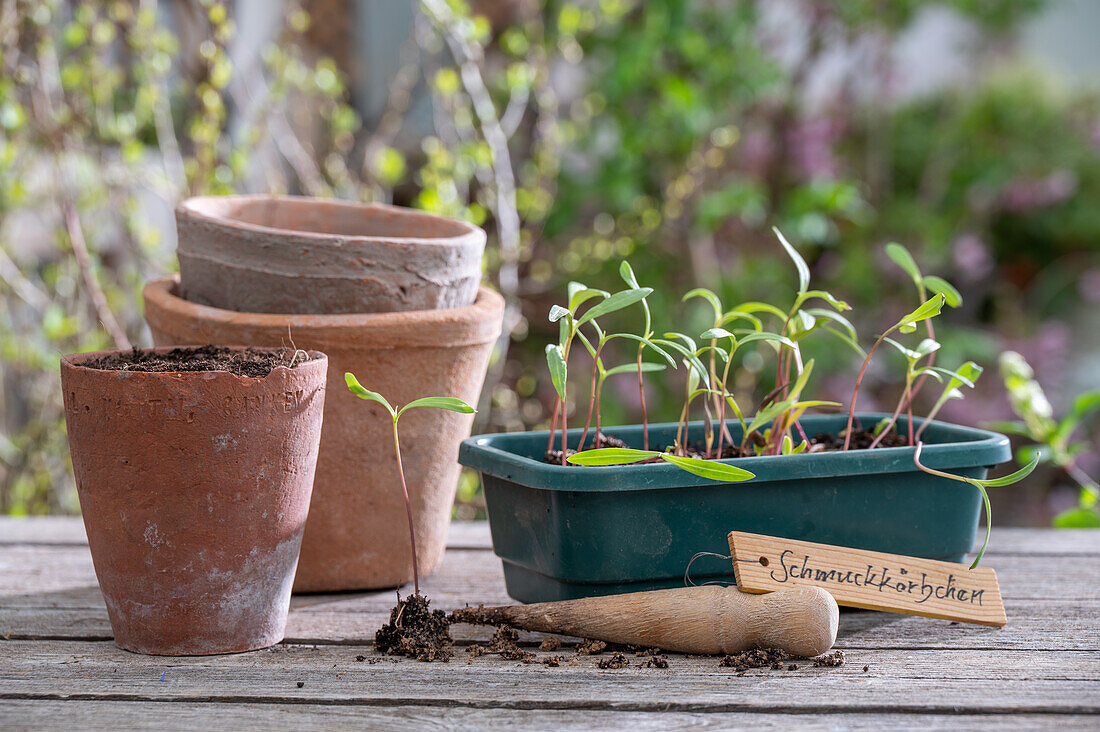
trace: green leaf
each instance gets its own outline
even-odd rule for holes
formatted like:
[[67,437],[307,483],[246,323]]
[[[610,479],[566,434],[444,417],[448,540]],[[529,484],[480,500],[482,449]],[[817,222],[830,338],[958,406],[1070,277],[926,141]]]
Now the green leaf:
[[781,244],[793,261],[798,272],[799,284],[799,294],[805,294],[808,290],[810,278],[810,271],[806,262],[793,246],[791,245],[777,228],[773,227],[773,231],[778,238]]
[[620,265],[619,272],[621,277],[627,285],[633,289],[637,289],[639,285],[635,275],[627,260],[623,260]]
[[407,404],[398,411],[397,416],[399,417],[406,411],[413,408],[436,408],[460,413],[471,414],[477,410],[462,400],[454,397],[423,397],[415,400]]
[[[605,372],[604,376],[607,377],[624,373],[638,373],[638,364],[635,362],[620,365],[612,368]],[[664,371],[666,368],[665,364],[643,361],[641,365],[641,372],[646,373]]]
[[801,295],[798,299],[799,306],[804,302],[813,298],[822,299],[838,311],[843,311],[850,310],[851,306],[846,302],[838,299],[826,291],[820,290],[809,290]]
[[[702,363],[695,354],[693,349],[689,349],[682,345],[671,340],[665,339],[656,339],[656,343],[674,350],[680,354],[684,359],[689,368],[698,374],[700,378],[706,380],[708,377],[708,370]],[[668,336],[672,336],[679,337],[694,345],[693,341],[685,335],[676,333],[669,333]]]
[[634,334],[626,333],[614,334],[614,338],[622,338],[638,342],[653,350],[663,357],[672,368],[676,369],[676,361],[670,354],[651,340]]
[[922,280],[922,276],[915,261],[907,249],[903,246],[897,243],[888,243],[885,248],[887,255],[902,269],[912,278],[915,284],[920,287]]
[[685,294],[682,298],[682,302],[686,302],[689,299],[697,297],[704,299],[710,304],[714,312],[716,322],[722,318],[723,312],[721,303],[717,295],[712,291],[706,288],[695,288]]
[[799,309],[791,323],[791,327],[792,335],[797,335],[797,340],[809,333],[815,328],[817,322],[815,317],[804,310]]
[[1026,466],[1008,475],[999,478],[982,480],[975,480],[975,482],[987,487],[1001,487],[1011,485],[1018,482],[1031,474],[1040,462],[1040,458],[1037,454]]
[[788,400],[773,403],[761,410],[755,415],[749,424],[747,432],[751,432],[757,429],[764,424],[771,421],[780,414],[786,411],[796,402],[793,398]]
[[770,342],[779,343],[795,349],[796,345],[790,338],[774,333],[766,332],[746,334],[736,341],[738,346],[757,341],[765,341]]
[[923,285],[930,291],[944,296],[946,304],[954,308],[959,307],[962,303],[962,297],[958,290],[948,282],[942,278],[932,275],[923,277]]
[[774,315],[780,319],[785,321],[787,317],[787,313],[775,306],[767,303],[756,301],[749,301],[736,306],[723,317],[722,322],[726,322],[734,313],[752,313],[763,312]]
[[884,337],[883,341],[890,345],[900,352],[912,363],[914,363],[922,358],[922,356],[919,352],[915,351],[888,337]]
[[819,320],[819,327],[822,326],[820,320],[827,320],[837,324],[846,332],[852,342],[858,342],[858,335],[856,330],[852,323],[846,318],[838,313],[824,308],[808,308],[805,310]]
[[1014,456],[1017,463],[1025,465],[1036,459],[1042,464],[1050,462],[1054,452],[1048,447],[1044,445],[1033,445],[1020,446],[1016,451]]
[[666,453],[659,454],[662,459],[688,472],[699,476],[717,481],[728,482],[739,482],[753,479],[755,475],[747,470],[731,465],[711,460],[677,456]]
[[558,322],[561,318],[571,315],[570,311],[567,309],[555,304],[550,309],[548,317],[549,322]]
[[566,393],[567,368],[561,347],[555,344],[547,344],[545,348],[545,353],[552,382],[560,399],[564,400]]
[[624,448],[602,448],[581,451],[571,455],[566,459],[572,464],[588,466],[595,466],[618,465],[636,463],[662,455],[656,451],[639,450]]
[[1077,507],[1063,512],[1054,517],[1052,525],[1057,528],[1100,528],[1100,516],[1095,509],[1081,507]]
[[[580,305],[589,300],[595,298],[607,299],[611,294],[603,290],[582,287],[582,289],[571,291],[569,295],[569,312],[576,313]],[[580,283],[570,283],[571,285]]]
[[614,294],[598,303],[588,310],[578,321],[578,325],[582,325],[596,318],[625,308],[642,300],[653,292],[652,288],[645,287],[621,291]]
[[1080,394],[1074,401],[1070,414],[1080,420],[1084,418],[1090,412],[1100,407],[1100,389],[1096,389]]
[[700,340],[714,340],[728,338],[736,340],[736,335],[722,327],[715,327],[705,331],[699,336]]
[[345,376],[345,381],[350,391],[361,399],[372,401],[382,404],[388,411],[391,415],[395,415],[395,410],[385,398],[379,393],[368,390],[363,387],[352,373],[346,371]]
[[899,329],[903,332],[912,332],[915,328],[915,323],[935,316],[939,314],[944,304],[944,296],[941,294],[937,294],[924,303],[919,307],[904,317],[889,330]]
[[815,363],[814,359],[810,359],[805,364],[803,369],[789,393],[790,399],[797,399],[807,384]]
[[760,319],[748,312],[731,311],[722,315],[717,324],[721,326],[740,320],[748,321],[752,325],[754,330],[759,332],[763,329],[763,325]]

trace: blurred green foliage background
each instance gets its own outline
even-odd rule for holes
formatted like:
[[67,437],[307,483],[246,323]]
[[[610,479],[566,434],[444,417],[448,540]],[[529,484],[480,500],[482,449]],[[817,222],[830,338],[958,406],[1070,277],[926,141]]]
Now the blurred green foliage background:
[[[3,5],[0,32],[0,513],[76,512],[56,369],[61,353],[149,341],[137,297],[143,282],[175,267],[172,209],[183,197],[200,193],[275,192],[393,202],[472,220],[490,231],[485,277],[506,296],[508,338],[491,368],[479,430],[517,430],[545,427],[554,401],[541,348],[557,335],[545,315],[572,279],[615,290],[619,260],[629,258],[642,284],[653,287],[657,328],[704,329],[707,312],[679,300],[693,286],[709,286],[729,301],[788,299],[795,277],[769,230],[777,225],[810,261],[816,283],[853,303],[852,318],[867,336],[915,306],[902,274],[881,253],[884,242],[898,240],[914,251],[924,270],[952,280],[966,299],[938,325],[945,363],[972,359],[991,367],[1008,347],[1025,355],[1059,407],[1090,383],[1100,354],[1100,97],[1026,66],[1015,52],[1020,27],[1045,9],[1040,0],[791,0],[784,4],[796,24],[778,22],[766,3],[741,0],[522,0],[468,4],[459,0],[423,0],[410,14],[382,110],[366,113],[357,83],[366,60],[346,35],[360,2],[289,3],[270,39],[241,53],[240,2],[21,0]],[[897,39],[930,11],[951,13],[972,33],[964,81],[914,96],[898,94]],[[1041,525],[1077,499],[1069,480],[1053,469],[994,496],[997,521]],[[856,366],[838,343],[811,343],[818,398],[845,400]],[[971,425],[1012,415],[1002,387],[991,370],[975,394],[943,416]],[[893,404],[902,372],[886,358],[877,363],[861,395],[861,409]],[[637,395],[608,386],[605,421],[636,421]],[[672,420],[677,409],[670,387],[654,380],[649,414]],[[464,476],[457,514],[482,516],[476,476]],[[767,369],[749,370],[738,389],[759,395],[770,389]],[[839,54],[848,59],[820,90],[814,74]],[[1094,475],[1100,470],[1094,449],[1080,464]]]

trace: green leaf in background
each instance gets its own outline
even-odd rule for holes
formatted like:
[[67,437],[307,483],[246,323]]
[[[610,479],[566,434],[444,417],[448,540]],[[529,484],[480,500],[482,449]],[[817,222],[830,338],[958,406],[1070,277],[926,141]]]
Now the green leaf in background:
[[565,399],[566,391],[567,368],[561,347],[555,344],[547,344],[545,348],[546,358],[552,382],[560,399]]
[[946,304],[954,308],[959,307],[962,303],[962,297],[958,290],[944,279],[937,276],[929,276],[923,277],[923,285],[930,291],[944,296]]
[[645,287],[621,291],[601,301],[588,310],[578,321],[578,325],[582,325],[594,319],[625,308],[642,300],[653,292],[652,288]]
[[474,408],[462,400],[454,397],[423,397],[415,400],[407,404],[398,411],[397,415],[398,417],[406,411],[413,408],[436,408],[461,413],[469,414],[477,412]]
[[771,228],[794,263],[798,272],[799,284],[799,294],[805,294],[808,290],[810,278],[810,273],[808,265],[802,257],[797,251],[785,238],[778,228],[775,227]]
[[639,462],[660,456],[661,452],[623,448],[602,448],[586,450],[572,454],[567,459],[569,463],[585,466],[604,466],[630,464]]
[[671,455],[667,453],[659,454],[663,460],[676,466],[688,472],[699,476],[717,481],[728,482],[740,482],[755,478],[755,474],[743,469],[724,463],[709,460]]
[[891,242],[886,245],[885,250],[888,256],[913,279],[914,283],[920,288],[922,284],[923,279],[919,269],[915,261],[912,256],[906,248],[900,244]]
[[1094,509],[1081,507],[1077,507],[1065,511],[1055,516],[1052,522],[1054,527],[1061,528],[1100,528],[1100,514]]
[[[638,373],[638,364],[633,362],[614,367],[605,372],[605,377],[626,373]],[[643,361],[641,364],[641,372],[646,373],[665,371],[666,367],[665,364]]]
[[726,322],[735,314],[765,312],[776,316],[781,320],[786,320],[787,314],[775,306],[767,303],[755,301],[741,303],[723,316],[722,323]]
[[372,401],[382,404],[388,410],[391,415],[395,415],[395,410],[385,398],[379,393],[368,390],[361,385],[352,373],[346,371],[345,376],[345,381],[350,391],[361,399]]

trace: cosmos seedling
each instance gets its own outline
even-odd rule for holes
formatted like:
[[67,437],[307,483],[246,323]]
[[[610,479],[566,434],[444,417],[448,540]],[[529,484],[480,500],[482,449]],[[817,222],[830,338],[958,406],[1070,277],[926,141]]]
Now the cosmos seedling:
[[363,387],[352,373],[346,372],[345,379],[349,390],[359,398],[381,404],[391,415],[394,447],[407,515],[413,568],[414,595],[419,595],[418,568],[414,526],[408,490],[402,464],[398,426],[399,418],[409,409],[425,407],[442,409],[459,413],[470,414],[477,411],[463,400],[453,397],[426,397],[417,399],[399,408],[393,407],[384,396]]

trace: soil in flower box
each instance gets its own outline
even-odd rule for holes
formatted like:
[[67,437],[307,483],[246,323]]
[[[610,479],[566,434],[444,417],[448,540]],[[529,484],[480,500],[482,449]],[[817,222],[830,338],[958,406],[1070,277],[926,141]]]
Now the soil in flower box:
[[107,355],[82,364],[91,369],[156,373],[181,372],[226,372],[245,377],[260,378],[267,376],[278,366],[291,367],[312,359],[305,351],[288,348],[271,350],[235,349],[209,345],[193,348],[178,348],[163,352],[145,351],[136,348],[128,353]]
[[[738,445],[723,445],[721,455],[707,455],[704,443],[700,442],[688,446],[684,456],[699,459],[725,459],[757,456],[751,446],[744,450]],[[807,452],[839,451],[843,450],[844,440],[842,435],[819,433],[810,439],[810,447]],[[853,431],[850,450],[867,449],[877,436],[872,431],[866,430]],[[613,436],[606,436],[600,433],[598,445],[586,445],[585,449],[602,448],[622,448],[629,447],[620,439]],[[879,447],[903,447],[909,444],[906,437],[895,432],[891,432],[879,442]],[[544,457],[544,462],[555,465],[562,463],[560,450],[549,450]],[[658,463],[664,462],[656,457],[648,460],[638,461],[635,465]],[[574,449],[568,449],[567,457],[578,452]],[[656,448],[663,451],[668,448]]]

